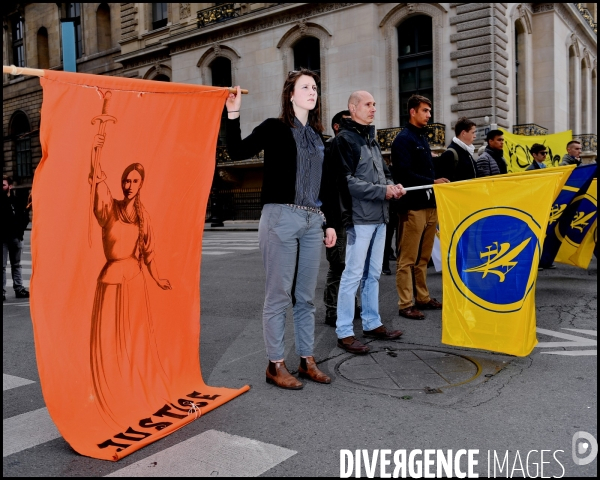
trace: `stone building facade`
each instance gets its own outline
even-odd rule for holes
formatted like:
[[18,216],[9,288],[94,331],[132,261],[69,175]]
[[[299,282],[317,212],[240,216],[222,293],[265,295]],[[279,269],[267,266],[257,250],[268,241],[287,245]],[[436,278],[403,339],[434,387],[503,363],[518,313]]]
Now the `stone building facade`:
[[[597,51],[596,4],[551,4],[369,3],[236,3],[226,4],[178,3],[158,4],[136,3],[108,4],[81,4],[82,52],[77,71],[196,84],[240,85],[251,93],[243,99],[241,118],[243,136],[251,132],[260,122],[279,113],[281,88],[287,72],[303,65],[320,71],[323,120],[330,135],[330,118],[345,107],[349,94],[356,89],[368,89],[376,99],[378,110],[375,122],[385,149],[406,120],[404,99],[412,92],[428,94],[433,99],[433,116],[430,140],[434,149],[441,151],[453,136],[453,125],[460,116],[468,116],[479,125],[492,124],[520,133],[558,132],[570,129],[584,141],[587,157],[596,158]],[[25,65],[34,68],[42,66],[44,46],[39,29],[46,29],[48,61],[43,67],[61,69],[59,22],[70,4],[11,4],[15,7],[4,12],[4,64],[14,64],[13,23],[19,14],[24,22]],[[3,172],[15,175],[26,186],[32,178],[17,174],[15,115],[25,114],[30,124],[32,167],[40,158],[38,135],[40,94],[38,79],[3,76]],[[223,148],[218,147],[216,184],[220,190],[259,189],[262,177],[261,157],[232,163]],[[110,45],[106,40],[106,10],[109,9]]]

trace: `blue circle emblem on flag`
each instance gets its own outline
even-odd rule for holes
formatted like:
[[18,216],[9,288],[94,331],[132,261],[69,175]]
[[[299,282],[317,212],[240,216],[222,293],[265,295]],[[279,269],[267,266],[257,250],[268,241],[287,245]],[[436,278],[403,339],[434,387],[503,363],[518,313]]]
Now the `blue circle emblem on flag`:
[[[572,203],[573,207],[572,217],[569,223],[563,223],[559,221],[555,229],[557,238],[568,243],[577,249],[596,220],[597,216],[597,200],[591,192],[586,193],[573,199]],[[566,231],[561,232],[561,227]]]
[[538,263],[541,252],[539,240],[541,229],[539,225],[528,213],[514,208],[496,207],[477,211],[462,221],[453,233],[448,254],[448,268],[454,284],[468,300],[487,310],[504,313],[517,311],[521,308],[535,281]]

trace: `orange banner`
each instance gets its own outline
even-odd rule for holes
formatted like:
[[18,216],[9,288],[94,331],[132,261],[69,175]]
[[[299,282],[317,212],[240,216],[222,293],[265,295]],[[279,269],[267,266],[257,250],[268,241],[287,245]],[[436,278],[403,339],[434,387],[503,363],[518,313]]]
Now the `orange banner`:
[[41,134],[43,157],[35,173],[33,192],[31,307],[38,367],[45,403],[60,433],[79,454],[115,461],[161,438],[248,390],[210,387],[202,380],[199,356],[200,326],[200,261],[205,212],[215,166],[216,141],[227,89],[51,71],[44,71]]

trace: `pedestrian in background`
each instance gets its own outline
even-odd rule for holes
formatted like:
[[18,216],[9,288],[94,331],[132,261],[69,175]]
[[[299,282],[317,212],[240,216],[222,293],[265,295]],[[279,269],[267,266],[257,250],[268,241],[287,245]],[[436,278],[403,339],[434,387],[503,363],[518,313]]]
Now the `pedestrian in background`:
[[581,158],[582,146],[580,141],[576,140],[572,140],[567,143],[567,153],[563,157],[559,165],[561,166],[574,165],[581,165]]
[[478,156],[476,164],[477,178],[507,173],[507,163],[503,156],[503,149],[504,141],[503,132],[500,130],[490,130],[486,137],[487,145],[484,152]]
[[[420,320],[426,318],[420,310],[427,309],[434,310],[442,308],[442,304],[430,296],[427,285],[427,268],[432,252],[437,224],[437,212],[433,188],[410,191],[404,200],[407,210],[401,230],[399,254],[396,273],[396,283],[399,299],[399,315],[409,319]],[[426,126],[431,116],[432,103],[428,98],[418,95],[411,95],[406,106],[410,116],[409,122],[392,143],[392,168],[394,180],[408,187],[445,183],[449,180],[436,174],[428,141]],[[415,292],[415,303],[413,303],[413,292]]]
[[455,136],[445,152],[440,157],[436,157],[435,170],[438,176],[449,179],[451,181],[458,181],[470,179],[477,177],[476,163],[473,157],[474,149],[473,143],[476,137],[476,124],[464,116],[457,120],[455,127]]
[[546,164],[544,163],[547,157],[548,153],[548,149],[543,145],[538,143],[534,143],[530,148],[530,152],[532,155],[534,161],[525,169],[528,170],[533,170],[546,168]]
[[[346,243],[346,232],[341,223],[336,230],[337,239],[334,246],[326,248],[326,255],[329,265],[324,292],[324,301],[326,312],[324,323],[329,326],[335,327],[337,319],[337,301],[339,286],[342,274],[345,267]],[[334,139],[339,133],[341,126],[341,122],[343,118],[351,118],[349,110],[343,110],[334,115],[331,124],[334,136],[325,142],[325,160],[326,164],[331,164],[331,147]]]
[[336,333],[339,347],[351,353],[358,354],[368,353],[370,349],[355,338],[353,329],[354,309],[354,298],[360,283],[361,291],[361,317],[364,336],[379,339],[394,339],[403,335],[400,330],[389,331],[382,323],[379,311],[379,280],[381,273],[386,231],[386,224],[389,220],[389,199],[398,198],[406,193],[401,184],[395,186],[375,138],[374,118],[376,110],[374,97],[364,90],[351,93],[348,103],[351,119],[343,119],[341,132],[333,141],[333,157],[340,170],[340,187],[342,220],[347,232],[346,265],[341,278],[338,296],[337,323]]
[[335,226],[340,213],[336,211],[335,181],[324,161],[323,127],[320,120],[320,102],[317,91],[318,74],[306,69],[289,72],[285,81],[281,97],[281,112],[279,118],[271,118],[258,125],[249,136],[242,140],[240,126],[241,93],[238,86],[236,94],[230,94],[226,102],[228,114],[227,129],[227,150],[233,160],[248,159],[264,150],[264,177],[261,195],[262,210],[259,226],[259,244],[266,274],[263,314],[263,329],[268,361],[265,381],[287,389],[301,389],[304,385],[288,371],[284,359],[285,346],[284,339],[286,313],[291,304],[293,312],[296,352],[300,357],[299,375],[319,383],[330,383],[330,378],[318,369],[313,354],[314,345],[315,307],[314,303],[322,246],[333,247],[336,242]]
[[28,207],[26,203],[19,200],[12,192],[13,186],[13,178],[3,175],[2,216],[3,262],[3,301],[6,301],[6,286],[7,282],[6,273],[7,259],[10,263],[13,286],[16,298],[29,298],[29,291],[24,287],[22,277],[21,257],[25,230],[30,221]]

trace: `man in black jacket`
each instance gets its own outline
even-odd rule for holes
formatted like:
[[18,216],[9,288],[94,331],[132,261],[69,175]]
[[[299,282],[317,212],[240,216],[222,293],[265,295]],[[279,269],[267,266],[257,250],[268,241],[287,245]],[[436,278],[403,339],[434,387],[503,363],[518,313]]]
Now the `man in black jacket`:
[[[408,211],[405,218],[399,243],[400,256],[397,261],[396,282],[399,299],[399,315],[410,319],[421,320],[425,318],[420,309],[441,309],[441,303],[430,297],[426,282],[427,266],[431,257],[437,224],[437,212],[433,189],[429,188],[409,192],[403,200]],[[419,95],[412,95],[408,101],[409,122],[393,142],[391,152],[393,177],[395,182],[401,182],[406,187],[428,185],[448,182],[447,178],[437,178],[427,137],[426,126],[431,116],[431,100]],[[413,290],[415,293],[416,307],[413,303]]]
[[376,110],[373,96],[364,90],[351,93],[348,103],[351,119],[342,119],[342,130],[335,138],[332,146],[333,158],[339,170],[339,182],[341,200],[342,218],[347,234],[346,261],[338,292],[336,333],[339,347],[351,353],[364,354],[369,353],[369,348],[354,337],[353,327],[355,295],[360,283],[361,289],[361,316],[364,336],[381,339],[394,339],[402,335],[401,330],[390,331],[382,324],[379,312],[379,280],[381,273],[386,231],[386,224],[389,220],[389,198],[398,198],[406,192],[401,185],[394,185],[375,138],[375,130],[372,124]]
[[6,301],[6,269],[7,259],[10,259],[11,271],[13,282],[13,287],[17,298],[29,298],[29,293],[24,287],[22,279],[21,258],[24,232],[29,222],[29,214],[26,206],[19,202],[16,196],[12,195],[12,191],[13,181],[11,177],[3,176],[2,215],[3,262],[3,301]]
[[[336,230],[337,237],[335,246],[326,248],[326,255],[329,265],[324,292],[324,301],[326,309],[325,320],[324,324],[334,327],[336,326],[337,316],[337,299],[340,281],[345,266],[346,244],[346,232],[344,226],[339,226]],[[331,161],[331,148],[334,139],[338,134],[341,128],[342,119],[351,119],[349,110],[344,110],[337,113],[332,119],[331,125],[334,132],[334,136],[325,142],[325,161],[328,165]]]
[[453,182],[471,179],[478,177],[476,163],[473,157],[474,151],[473,143],[476,137],[476,124],[472,121],[465,117],[460,117],[455,124],[455,136],[445,152],[434,160],[434,166],[436,173],[440,176],[448,179]]

